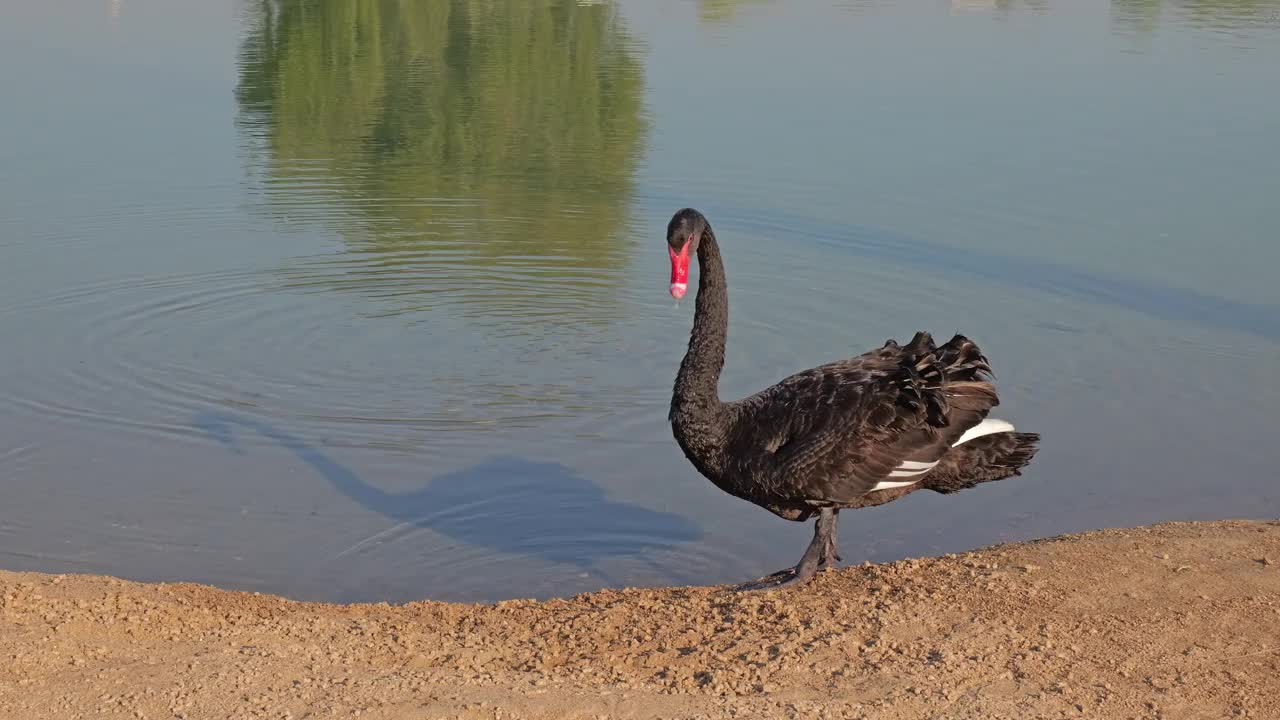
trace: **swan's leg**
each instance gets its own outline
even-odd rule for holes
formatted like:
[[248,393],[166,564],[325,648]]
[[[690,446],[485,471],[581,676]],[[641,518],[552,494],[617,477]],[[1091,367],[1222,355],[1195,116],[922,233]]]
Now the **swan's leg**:
[[834,560],[839,560],[835,545],[835,533],[837,520],[836,509],[822,509],[815,524],[814,537],[797,565],[752,582],[739,585],[733,588],[737,591],[771,590],[783,587],[803,584],[813,577],[819,569]]
[[830,525],[830,531],[826,538],[822,554],[819,560],[819,569],[824,570],[835,565],[835,563],[842,561],[842,557],[839,555],[837,534],[838,530],[838,518],[839,508],[831,510],[833,516]]

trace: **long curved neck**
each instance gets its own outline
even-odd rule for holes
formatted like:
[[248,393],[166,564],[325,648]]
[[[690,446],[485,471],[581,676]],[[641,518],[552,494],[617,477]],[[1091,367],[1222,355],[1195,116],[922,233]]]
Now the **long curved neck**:
[[718,245],[711,229],[707,227],[698,246],[699,283],[694,321],[686,354],[682,362],[675,383],[670,416],[679,434],[699,444],[712,444],[723,435],[724,407],[718,396],[718,383],[724,362],[728,323],[728,298],[725,274]]

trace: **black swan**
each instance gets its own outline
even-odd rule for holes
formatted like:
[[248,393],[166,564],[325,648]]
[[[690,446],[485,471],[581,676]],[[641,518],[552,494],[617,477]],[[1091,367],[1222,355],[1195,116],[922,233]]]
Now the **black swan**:
[[974,343],[960,334],[938,347],[928,333],[919,332],[904,347],[889,339],[880,349],[797,373],[754,395],[729,403],[719,400],[718,383],[724,361],[728,320],[727,286],[718,243],[705,215],[689,207],[674,213],[666,233],[671,264],[670,294],[678,300],[686,293],[690,256],[697,254],[699,281],[691,338],[675,381],[669,417],[675,439],[692,465],[723,491],[760,506],[785,519],[800,522],[817,515],[814,537],[797,566],[736,587],[740,590],[761,590],[803,583],[838,560],[836,527],[840,509],[880,505],[923,488],[944,494],[1017,475],[1036,455],[1039,434],[1015,431],[1010,423],[986,416],[999,403],[987,360]]

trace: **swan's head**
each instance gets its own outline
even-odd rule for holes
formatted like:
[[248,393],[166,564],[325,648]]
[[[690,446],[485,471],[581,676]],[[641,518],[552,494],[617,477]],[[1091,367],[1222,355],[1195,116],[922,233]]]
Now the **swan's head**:
[[691,208],[685,208],[676,212],[668,224],[667,235],[668,248],[671,264],[670,293],[677,300],[683,297],[687,290],[689,266],[691,257],[695,255],[703,234],[708,228],[707,219],[698,211]]

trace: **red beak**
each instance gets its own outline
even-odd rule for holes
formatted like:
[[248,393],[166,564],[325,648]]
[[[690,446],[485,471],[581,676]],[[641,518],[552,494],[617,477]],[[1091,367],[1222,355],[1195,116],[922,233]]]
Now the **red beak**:
[[671,274],[670,293],[672,297],[678,300],[684,296],[687,290],[687,285],[689,265],[689,251],[690,243],[686,243],[678,253],[668,245],[669,254],[671,262]]

